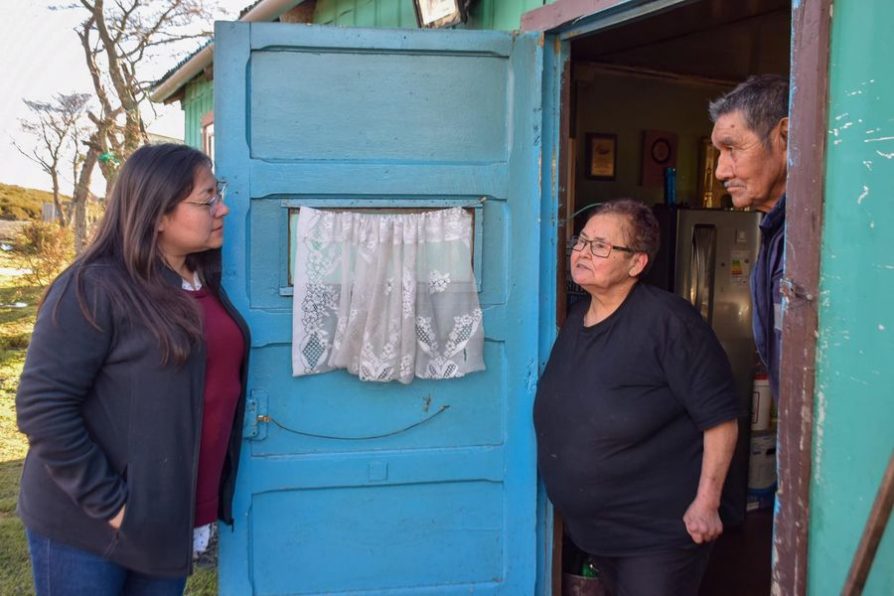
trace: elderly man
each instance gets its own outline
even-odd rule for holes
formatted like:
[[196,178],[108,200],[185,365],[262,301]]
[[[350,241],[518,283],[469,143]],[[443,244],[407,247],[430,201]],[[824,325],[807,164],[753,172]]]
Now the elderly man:
[[711,142],[721,152],[715,174],[731,196],[734,207],[755,209],[765,214],[761,222],[761,247],[751,277],[751,290],[753,305],[753,330],[758,352],[768,371],[772,394],[778,401],[780,345],[782,323],[780,283],[783,275],[784,259],[785,197],[787,170],[788,99],[788,79],[775,75],[751,76],[732,91],[709,104],[709,112],[714,125]]

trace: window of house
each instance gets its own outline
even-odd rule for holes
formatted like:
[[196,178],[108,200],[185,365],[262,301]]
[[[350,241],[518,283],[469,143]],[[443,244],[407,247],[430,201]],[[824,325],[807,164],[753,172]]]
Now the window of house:
[[201,133],[202,149],[213,161],[215,157],[214,152],[214,119],[213,110],[203,115],[201,119]]

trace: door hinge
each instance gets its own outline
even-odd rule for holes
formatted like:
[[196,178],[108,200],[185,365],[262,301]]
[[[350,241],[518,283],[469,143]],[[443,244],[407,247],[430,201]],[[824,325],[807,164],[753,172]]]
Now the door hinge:
[[258,441],[266,438],[267,430],[267,424],[269,421],[267,414],[268,394],[265,390],[253,389],[250,392],[246,402],[246,408],[243,431],[243,437],[247,439]]

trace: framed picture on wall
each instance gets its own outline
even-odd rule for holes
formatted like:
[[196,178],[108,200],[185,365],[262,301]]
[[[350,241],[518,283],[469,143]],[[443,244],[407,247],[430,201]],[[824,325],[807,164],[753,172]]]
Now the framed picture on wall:
[[615,179],[617,163],[617,135],[606,133],[586,133],[586,165],[585,172],[587,179],[609,181]]

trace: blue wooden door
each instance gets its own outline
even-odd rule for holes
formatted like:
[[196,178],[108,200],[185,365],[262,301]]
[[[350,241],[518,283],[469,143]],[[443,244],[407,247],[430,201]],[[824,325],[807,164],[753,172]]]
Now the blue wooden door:
[[[224,283],[253,330],[248,406],[232,530],[222,529],[219,586],[222,594],[367,594],[533,593],[536,573],[537,483],[531,409],[537,377],[540,246],[541,99],[542,37],[485,31],[412,31],[345,29],[277,24],[217,23],[215,53],[216,150],[218,175],[227,180],[231,214],[227,220]],[[484,314],[486,371],[455,380],[381,384],[364,383],[341,371],[299,378],[291,377],[290,221],[302,207],[395,209],[463,206],[475,214],[474,265]]]

